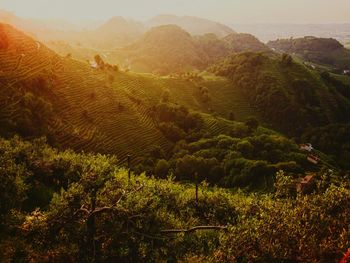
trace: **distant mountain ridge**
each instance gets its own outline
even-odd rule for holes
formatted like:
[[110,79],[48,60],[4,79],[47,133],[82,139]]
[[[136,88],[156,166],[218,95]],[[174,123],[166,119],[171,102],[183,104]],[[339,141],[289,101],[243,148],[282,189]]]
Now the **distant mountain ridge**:
[[236,32],[228,26],[223,24],[206,19],[190,16],[183,16],[181,17],[173,15],[158,15],[145,23],[150,27],[172,24],[176,25],[182,28],[188,32],[193,35],[201,35],[209,33],[213,33],[219,37],[223,37]]
[[113,48],[117,47],[124,46],[135,41],[142,36],[145,30],[144,26],[140,23],[133,20],[123,18],[123,17],[118,16],[110,19],[106,22],[97,28],[93,30],[78,32],[78,36],[80,36],[89,44],[93,47],[104,48]]
[[236,32],[228,26],[206,19],[188,16],[180,17],[169,15],[163,15],[157,16],[150,20],[144,23],[118,16],[113,17],[108,20],[96,28],[92,27],[82,30],[74,26],[64,22],[55,20],[49,21],[43,21],[31,19],[23,19],[10,12],[0,10],[0,22],[9,23],[24,31],[25,33],[35,37],[42,41],[63,41],[72,44],[80,43],[88,47],[108,49],[120,47],[128,45],[140,38],[151,27],[170,24],[177,25],[192,35],[202,35],[208,33],[213,33],[220,38]]
[[350,68],[350,50],[345,48],[342,44],[335,39],[331,38],[319,38],[311,36],[306,36],[308,37],[300,38],[280,39],[273,41],[268,42],[267,45],[275,50],[291,54],[295,54],[301,57],[305,60],[320,64],[322,64],[337,68],[341,68],[346,69]]
[[133,70],[137,71],[164,74],[185,72],[195,69],[203,70],[209,65],[233,53],[250,51],[255,52],[267,52],[271,50],[252,35],[246,34],[241,34],[233,33],[223,38],[217,37],[214,33],[197,36],[193,36],[177,25],[164,25],[162,26],[154,27],[144,34],[142,38],[133,44],[115,51],[113,56],[120,59],[118,63],[123,65],[123,61],[129,61]]
[[290,38],[288,37],[298,38],[311,35],[324,38],[333,38],[343,43],[345,43],[350,40],[350,23],[341,23],[319,24],[308,24],[276,23],[264,23],[246,24],[230,23],[229,26],[233,27],[236,31],[241,32],[246,32],[254,35],[258,37],[261,41],[266,42],[278,39],[279,38]]

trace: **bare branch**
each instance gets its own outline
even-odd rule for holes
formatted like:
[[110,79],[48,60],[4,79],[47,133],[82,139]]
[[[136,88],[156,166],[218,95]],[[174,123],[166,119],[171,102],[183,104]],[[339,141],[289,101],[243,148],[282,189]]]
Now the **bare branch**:
[[167,234],[186,233],[194,232],[198,230],[227,230],[227,226],[197,226],[187,229],[173,229],[161,230],[161,233]]
[[113,206],[109,206],[111,207],[105,207],[97,208],[93,211],[90,212],[88,217],[95,216],[93,215],[99,214],[104,212],[108,212],[113,210],[115,207]]
[[167,239],[167,237],[154,236],[147,234],[134,231],[131,231],[131,233],[132,233],[143,236],[144,237],[151,239],[162,240]]
[[82,212],[86,214],[89,214],[90,213],[87,209],[82,206],[81,207],[81,208],[76,211],[73,215],[74,218],[78,213]]

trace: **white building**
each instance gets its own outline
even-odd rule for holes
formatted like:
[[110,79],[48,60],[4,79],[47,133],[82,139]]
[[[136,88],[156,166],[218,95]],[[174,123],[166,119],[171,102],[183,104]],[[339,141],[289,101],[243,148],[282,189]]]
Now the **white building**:
[[311,143],[306,143],[308,144],[301,144],[300,146],[300,150],[305,151],[311,152],[314,148],[313,147]]

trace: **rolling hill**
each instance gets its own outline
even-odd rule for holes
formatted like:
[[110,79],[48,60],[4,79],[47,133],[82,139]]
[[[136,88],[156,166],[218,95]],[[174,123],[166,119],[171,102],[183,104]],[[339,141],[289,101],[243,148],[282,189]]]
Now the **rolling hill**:
[[[54,144],[79,150],[116,154],[122,161],[128,153],[136,157],[141,156],[155,145],[159,145],[166,150],[173,144],[167,140],[159,130],[150,113],[150,107],[158,103],[164,92],[168,92],[170,102],[179,103],[191,109],[209,113],[215,111],[225,117],[232,109],[232,101],[237,102],[237,119],[245,119],[255,111],[241,94],[239,90],[232,89],[229,80],[213,77],[194,82],[187,79],[161,78],[151,76],[95,69],[85,62],[81,62],[70,58],[59,56],[44,45],[27,36],[9,25],[1,24],[0,29],[1,39],[6,40],[1,43],[0,56],[1,110],[0,114],[1,130],[2,135],[8,136],[14,132],[29,136],[49,135]],[[207,87],[213,97],[210,103],[202,101],[199,86]],[[215,128],[221,121],[207,114],[206,118],[211,127]],[[223,91],[218,92],[218,87]]]
[[186,31],[193,35],[203,35],[208,33],[212,33],[220,37],[224,37],[235,32],[228,26],[216,22],[201,18],[196,17],[188,16],[179,17],[174,15],[158,15],[145,23],[150,27],[154,27],[163,25],[167,25],[171,24],[176,25],[182,28]]
[[223,41],[226,42],[230,50],[231,51],[236,53],[243,52],[266,52],[270,51],[270,48],[260,41],[254,36],[250,34],[242,33],[235,33],[227,36],[223,38]]
[[287,55],[279,56],[278,55],[270,56],[254,53],[244,53],[234,55],[210,69],[216,74],[230,78],[236,86],[240,88],[252,104],[256,105],[267,122],[274,123],[274,127],[280,130],[293,134],[300,134],[309,126],[315,127],[340,122],[348,122],[350,114],[350,103],[349,98],[346,92],[347,88],[334,81],[328,81],[326,77],[321,76],[317,71],[310,70],[303,65],[293,61],[291,57]]
[[[106,74],[92,69],[89,64],[80,62],[70,59],[62,58],[44,46],[9,26],[1,24],[1,32],[8,37],[9,46],[1,51],[1,91],[3,99],[2,103],[1,120],[6,122],[6,127],[13,127],[18,130],[18,127],[25,132],[29,129],[30,125],[27,120],[22,120],[23,115],[21,111],[23,104],[28,108],[31,114],[39,110],[37,105],[28,105],[21,99],[32,92],[36,98],[42,98],[52,105],[52,115],[47,124],[48,131],[61,146],[68,146],[77,150],[96,151],[104,153],[115,153],[122,159],[126,152],[135,153],[141,152],[155,144],[167,147],[168,142],[155,127],[155,125],[147,114],[147,110],[144,106],[133,101],[131,91],[127,89],[131,83],[125,83],[122,89],[115,90],[108,82]],[[44,83],[39,90],[31,90],[30,82],[42,79]],[[128,133],[139,133],[139,136],[128,136]],[[12,99],[6,99],[9,94]],[[128,147],[134,145],[134,149]],[[10,88],[12,93],[8,94]]]
[[81,42],[92,47],[97,48],[108,49],[120,47],[124,46],[131,43],[135,41],[142,36],[145,30],[142,24],[132,20],[128,20],[122,17],[114,17],[109,20],[99,27],[93,30],[89,30],[76,33],[77,42]]
[[154,28],[149,31],[138,41],[136,43],[122,49],[115,55],[118,57],[123,57],[128,60],[133,65],[133,69],[144,68],[154,72],[162,70],[166,73],[178,71],[180,69],[186,71],[195,68],[204,68],[207,62],[206,55],[202,50],[198,50],[195,42],[190,34],[179,27],[174,25],[167,25]]
[[145,27],[143,24],[130,19],[126,19],[122,17],[112,17],[104,23],[98,26],[91,26],[87,29],[81,29],[80,27],[58,21],[46,21],[26,19],[19,17],[12,13],[0,10],[0,22],[10,24],[23,31],[27,34],[37,39],[42,42],[48,42],[52,41],[61,42],[65,42],[71,45],[82,45],[86,48],[101,49],[110,49],[124,46],[132,43],[142,36],[145,31]]
[[[8,25],[1,24],[0,31],[2,42],[0,48],[0,91],[1,105],[0,118],[1,136],[11,136],[15,133],[31,138],[46,135],[50,143],[62,148],[71,148],[78,151],[95,152],[115,155],[123,162],[128,154],[132,154],[134,163],[140,163],[157,145],[167,154],[174,154],[171,150],[178,140],[185,137],[191,142],[199,139],[226,134],[230,136],[252,136],[251,131],[244,125],[234,121],[244,121],[253,116],[263,124],[298,136],[309,126],[321,126],[333,123],[349,121],[349,101],[337,91],[337,88],[303,66],[293,62],[289,65],[278,56],[264,55],[260,53],[241,53],[234,55],[211,69],[217,74],[223,76],[187,74],[163,77],[146,74],[127,73],[119,71],[107,64],[102,68],[92,68],[89,63],[58,55],[47,47]],[[184,31],[176,27],[191,47],[193,39]],[[191,131],[193,124],[197,119],[200,123],[197,131]],[[162,117],[162,106],[165,111],[172,112],[167,118]],[[183,117],[189,122],[183,123]],[[270,131],[262,130],[263,134]]]
[[270,41],[267,45],[271,48],[273,48],[278,51],[283,52],[290,54],[294,54],[300,56],[302,59],[316,63],[330,66],[334,68],[342,69],[346,69],[350,68],[350,50],[345,48],[341,43],[334,39],[330,38],[303,37],[305,38],[287,39],[281,39],[274,41]]
[[246,34],[238,34],[234,33],[229,35],[224,38],[220,38],[213,34],[207,34],[200,36],[192,36],[187,32],[181,28],[175,25],[167,25],[151,28],[139,41],[129,46],[114,51],[109,58],[115,63],[122,64],[129,63],[133,71],[148,72],[162,74],[179,73],[194,70],[202,70],[221,59],[233,53],[248,51],[263,52],[269,51],[270,49],[253,36]]

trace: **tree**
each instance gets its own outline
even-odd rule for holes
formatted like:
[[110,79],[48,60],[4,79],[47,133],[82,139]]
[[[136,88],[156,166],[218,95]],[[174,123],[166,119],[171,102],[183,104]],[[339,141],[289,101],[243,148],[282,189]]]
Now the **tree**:
[[170,166],[168,162],[166,160],[162,159],[158,161],[154,169],[154,172],[157,177],[162,178],[166,178],[166,177],[168,174]]
[[254,146],[247,140],[243,139],[245,140],[241,140],[237,145],[237,150],[242,153],[243,156],[247,157],[251,157],[251,154],[252,156],[254,150]]
[[175,175],[180,179],[187,179],[193,180],[196,172],[199,176],[199,180],[210,179],[210,175],[214,176],[211,179],[215,180],[217,177],[219,163],[216,158],[206,158],[198,157],[191,155],[185,155],[184,157],[177,159],[176,166]]
[[251,130],[249,131],[253,131],[257,129],[259,125],[259,121],[254,117],[252,117],[248,118],[245,122],[246,126]]
[[173,123],[168,122],[164,122],[159,125],[159,129],[161,130],[165,137],[174,142],[176,142],[180,140],[185,138],[186,134],[184,131]]

